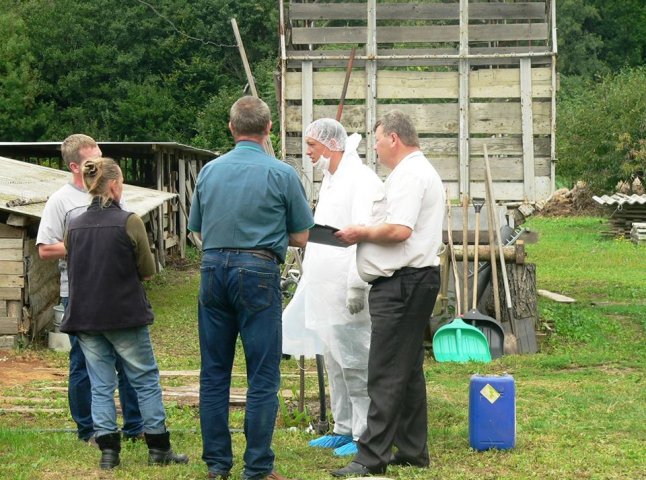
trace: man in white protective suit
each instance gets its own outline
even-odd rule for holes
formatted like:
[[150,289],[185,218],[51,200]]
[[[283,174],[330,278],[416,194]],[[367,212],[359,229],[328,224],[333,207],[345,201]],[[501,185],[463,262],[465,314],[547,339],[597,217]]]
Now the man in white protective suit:
[[[312,357],[316,354],[324,354],[328,377],[334,426],[333,432],[311,441],[309,446],[334,449],[335,456],[354,455],[357,451],[356,442],[366,428],[367,414],[370,402],[367,391],[368,359],[370,340],[370,318],[367,299],[369,285],[359,278],[356,265],[356,246],[342,247],[308,242],[303,263],[303,273],[293,298],[283,314],[283,352],[290,355]],[[307,153],[316,168],[322,170],[323,178],[314,217],[317,224],[340,228],[356,223],[363,224],[369,219],[374,205],[385,198],[384,185],[375,172],[363,164],[357,152],[361,136],[355,133],[349,137],[341,124],[332,118],[323,118],[310,123],[305,132]]]

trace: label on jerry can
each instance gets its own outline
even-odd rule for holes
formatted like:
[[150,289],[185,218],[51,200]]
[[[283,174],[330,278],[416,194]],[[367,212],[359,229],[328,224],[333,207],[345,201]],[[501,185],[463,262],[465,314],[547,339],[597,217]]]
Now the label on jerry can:
[[485,398],[492,404],[493,404],[499,399],[501,395],[500,394],[494,387],[489,384],[486,384],[480,391],[481,395]]

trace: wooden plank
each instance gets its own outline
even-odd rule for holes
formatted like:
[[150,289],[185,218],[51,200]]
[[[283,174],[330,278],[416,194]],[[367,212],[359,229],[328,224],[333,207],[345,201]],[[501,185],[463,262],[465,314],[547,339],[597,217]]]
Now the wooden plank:
[[[378,5],[376,12],[376,20],[456,20],[459,16],[458,3],[433,3],[429,4],[397,3],[384,3]],[[289,20],[361,20],[366,18],[366,7],[364,3],[297,3],[291,2],[289,6]],[[470,18],[475,19],[545,19],[545,2],[532,2],[528,3],[473,3],[470,7]]]
[[[419,99],[458,98],[459,76],[458,72],[437,72],[380,70],[377,74],[377,97],[381,99],[399,99],[412,98]],[[520,69],[480,69],[469,71],[469,98],[520,98]],[[339,98],[343,83],[344,71],[316,71],[313,75],[313,99],[318,100],[335,100]],[[531,96],[538,98],[551,98],[551,72],[549,68],[533,68],[531,72]],[[351,78],[346,95],[346,99],[364,99],[366,94],[366,78],[359,69]],[[285,94],[287,100],[301,100],[302,72],[288,72],[286,77]]]
[[[469,148],[471,156],[478,155],[482,156],[483,152],[482,144],[486,142],[490,155],[500,155],[522,157],[523,153],[523,149],[521,137],[517,136],[506,136],[502,137],[485,138],[471,137],[469,140]],[[457,138],[437,137],[420,137],[420,147],[427,157],[446,156],[457,156]],[[535,137],[534,142],[534,157],[550,157],[550,138],[546,137]],[[296,156],[300,156],[301,148],[301,141],[300,136],[291,136],[286,138],[286,150],[289,155]],[[359,146],[358,151],[360,155],[365,155],[366,149],[364,139]],[[348,132],[353,132],[349,127]]]
[[[420,134],[430,133],[437,134],[458,134],[458,103],[442,103],[440,104],[378,104],[377,109],[377,117],[391,109],[399,109],[410,115]],[[469,129],[471,135],[478,134],[522,134],[521,113],[520,103],[505,102],[507,103],[471,103]],[[550,102],[533,102],[532,108],[533,114],[533,127],[535,135],[546,135],[550,133]],[[344,124],[349,125],[353,131],[367,131],[365,123],[365,107],[360,105],[346,105],[344,109]],[[301,128],[301,106],[289,105],[286,109],[286,121],[287,131],[298,132]],[[334,117],[336,110],[336,106],[330,105],[314,105],[313,118]]]
[[7,313],[7,301],[5,300],[0,300],[0,317],[4,317],[8,316]]
[[4,223],[0,223],[0,238],[11,238],[13,239],[22,238],[24,233],[24,229],[17,227],[10,226]]
[[575,299],[567,296],[546,290],[542,289],[538,289],[537,294],[541,296],[560,303],[575,303],[576,301]]
[[[524,174],[523,161],[522,157],[507,157],[503,158],[490,158],[492,175],[497,181],[509,181],[522,182],[524,179]],[[438,172],[443,181],[457,181],[460,179],[459,174],[459,162],[457,156],[444,156],[440,157],[428,157],[430,162]],[[472,157],[470,159],[469,172],[468,176],[470,180],[470,184],[484,181],[484,162],[483,157]],[[540,176],[548,176],[550,172],[550,168],[551,162],[549,157],[540,157],[536,159],[536,174]],[[389,173],[388,169],[380,164],[376,172],[384,178]]]
[[[500,202],[516,202],[523,200],[524,190],[524,186],[522,182],[494,182],[494,190],[496,195],[496,199]],[[550,177],[537,177],[536,180],[538,198],[547,198],[549,195],[549,190],[542,190],[545,185],[549,186],[551,181]],[[447,181],[443,180],[443,186],[449,190],[449,195],[451,199],[458,199],[458,182],[452,181]],[[471,182],[470,189],[472,197],[484,197],[484,184],[477,182]]]
[[25,281],[24,277],[16,275],[0,275],[0,288],[15,288],[19,287],[21,288],[25,286]]
[[4,288],[0,287],[0,299],[7,300],[22,300],[22,289],[17,287],[11,288]]
[[0,334],[5,335],[14,335],[19,333],[18,327],[19,325],[19,319],[14,317],[0,317]]
[[0,249],[0,261],[22,261],[23,255],[22,248],[18,249]]
[[[377,43],[432,43],[459,42],[459,27],[455,25],[433,25],[432,27],[394,26],[382,26],[377,28]],[[547,41],[547,23],[526,23],[524,24],[469,25],[469,41],[474,42],[517,41]],[[365,44],[367,40],[367,27],[296,27],[292,30],[292,41],[293,45],[312,44]]]
[[24,263],[20,261],[0,261],[0,274],[7,275],[24,275]]
[[22,250],[23,246],[23,242],[22,238],[0,238],[0,250],[11,249],[17,249]]
[[[458,55],[458,49],[443,46],[432,48],[425,46],[414,48],[379,48],[377,59],[380,67],[406,66],[457,66],[458,59],[442,58],[441,55]],[[303,57],[314,60],[317,67],[335,67],[342,68],[346,65],[350,50],[336,49],[320,49],[318,50],[291,50],[287,52],[288,68],[299,68]],[[531,54],[544,53],[548,50],[547,46],[534,43],[533,45],[511,46],[496,47],[480,46],[470,48],[470,55],[499,55],[533,53]],[[518,65],[518,58],[471,58],[473,65],[482,65],[486,66],[502,64],[509,64]],[[357,48],[354,64],[355,68],[364,68],[366,60],[365,48]],[[551,67],[551,55],[547,54],[545,57],[534,56],[534,63]],[[298,56],[300,60],[292,60]],[[337,57],[335,60],[330,57]]]
[[522,128],[523,150],[524,179],[525,187],[525,194],[528,201],[533,202],[536,200],[534,185],[535,169],[533,151],[534,153],[533,141],[534,137],[533,126],[532,97],[531,93],[532,89],[531,84],[531,59],[527,58],[520,60],[520,70],[521,106]]

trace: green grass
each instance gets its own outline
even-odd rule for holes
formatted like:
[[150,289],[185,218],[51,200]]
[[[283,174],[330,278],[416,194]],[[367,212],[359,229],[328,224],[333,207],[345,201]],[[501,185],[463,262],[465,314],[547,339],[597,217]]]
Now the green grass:
[[[574,297],[578,302],[565,306],[542,298],[538,299],[542,325],[550,329],[540,354],[504,357],[489,364],[438,364],[428,357],[425,370],[429,408],[429,448],[433,463],[432,469],[391,468],[387,476],[400,479],[630,479],[643,478],[646,464],[646,391],[644,384],[646,286],[646,249],[624,241],[604,240],[599,235],[603,220],[596,218],[532,219],[527,226],[541,235],[539,243],[527,246],[528,260],[537,264],[538,287]],[[0,478],[15,479],[103,478],[128,479],[181,479],[204,478],[207,470],[201,459],[198,408],[165,402],[176,449],[192,456],[189,466],[145,467],[146,450],[143,445],[125,445],[120,468],[107,474],[97,469],[98,451],[77,442],[67,413],[0,414]],[[151,331],[160,368],[166,370],[199,369],[196,302],[199,279],[194,269],[185,267],[167,270],[146,286],[157,317]],[[468,384],[473,373],[500,374],[507,372],[515,377],[517,390],[517,447],[510,451],[476,452],[468,447]],[[336,459],[328,451],[306,447],[312,436],[301,427],[289,428],[304,423],[294,410],[299,384],[297,361],[287,360],[282,363],[283,376],[281,405],[274,443],[279,472],[303,480],[330,479],[329,470],[345,465],[349,459]],[[2,396],[50,398],[47,407],[66,408],[65,392],[43,390],[49,385],[64,385],[64,377],[58,383],[41,381],[3,389]],[[306,362],[306,404],[313,415],[317,410],[316,370],[313,362]],[[53,366],[65,367],[66,356],[39,348],[7,355],[39,358]],[[235,478],[240,478],[245,436],[234,432]],[[245,387],[243,355],[237,354],[233,386]],[[162,377],[163,386],[197,383],[197,377]],[[232,408],[231,427],[241,428],[244,418],[241,409]]]

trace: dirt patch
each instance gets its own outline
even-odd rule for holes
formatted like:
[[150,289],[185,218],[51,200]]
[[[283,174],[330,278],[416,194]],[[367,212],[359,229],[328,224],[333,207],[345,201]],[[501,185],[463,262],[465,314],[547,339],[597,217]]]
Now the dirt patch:
[[51,368],[42,360],[34,357],[26,356],[8,356],[0,354],[0,387],[8,387],[18,385],[27,384],[33,381],[48,380],[59,380],[67,377],[67,372],[61,369]]

